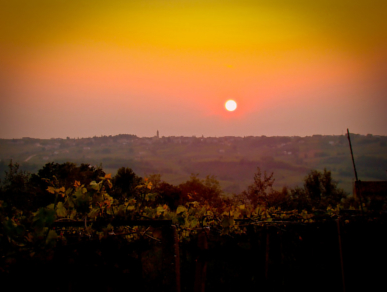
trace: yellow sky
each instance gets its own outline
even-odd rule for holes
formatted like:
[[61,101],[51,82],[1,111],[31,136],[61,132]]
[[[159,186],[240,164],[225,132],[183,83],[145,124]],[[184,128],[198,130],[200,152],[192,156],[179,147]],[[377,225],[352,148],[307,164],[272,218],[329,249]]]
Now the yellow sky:
[[[0,0],[0,90],[1,122],[8,122],[9,128],[0,130],[0,136],[5,138],[27,136],[43,137],[86,136],[125,133],[150,136],[158,129],[166,135],[278,135],[339,134],[349,126],[353,132],[387,134],[387,120],[381,109],[386,105],[386,87],[383,81],[386,76],[387,28],[387,4],[383,1],[200,1],[84,1],[4,1]],[[224,112],[223,102],[231,97],[238,102],[238,110],[232,113]]]

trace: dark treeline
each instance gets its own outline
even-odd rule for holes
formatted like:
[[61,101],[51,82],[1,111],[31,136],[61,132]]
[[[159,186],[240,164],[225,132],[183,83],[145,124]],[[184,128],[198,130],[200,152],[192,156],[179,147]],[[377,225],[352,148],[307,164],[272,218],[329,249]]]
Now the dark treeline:
[[[196,201],[202,204],[207,204],[220,209],[225,206],[235,203],[242,204],[250,204],[255,207],[259,205],[267,207],[279,207],[283,210],[300,210],[325,209],[329,206],[334,207],[340,204],[346,208],[353,207],[358,208],[356,201],[340,188],[334,180],[330,171],[326,170],[322,172],[314,170],[307,174],[301,187],[289,188],[284,187],[279,191],[273,189],[274,173],[269,174],[257,168],[252,182],[246,190],[232,195],[226,195],[215,177],[209,175],[202,179],[198,174],[194,174],[184,183],[174,185],[162,180],[160,174],[152,174],[147,177],[140,177],[130,168],[122,166],[112,178],[113,188],[109,190],[109,194],[119,203],[131,198],[142,199],[143,191],[139,190],[138,186],[143,185],[145,181],[150,182],[152,187],[147,191],[155,197],[151,204],[156,206],[165,204],[172,210],[191,201]],[[29,211],[34,211],[41,207],[54,203],[54,197],[46,190],[53,182],[58,186],[67,189],[73,186],[76,180],[82,184],[87,185],[106,175],[102,168],[85,164],[77,165],[69,162],[63,163],[48,163],[36,173],[31,174],[19,169],[19,165],[10,162],[0,189],[0,199],[7,204],[9,211],[13,208]]]

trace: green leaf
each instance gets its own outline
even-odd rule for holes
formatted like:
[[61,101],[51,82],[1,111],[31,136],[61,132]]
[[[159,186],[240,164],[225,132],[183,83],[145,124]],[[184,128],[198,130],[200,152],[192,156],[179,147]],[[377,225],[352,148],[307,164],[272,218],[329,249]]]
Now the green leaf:
[[3,224],[4,230],[7,232],[4,232],[8,235],[13,235],[11,234],[15,233],[15,230],[17,226],[17,225],[13,220],[9,219],[6,221],[2,222]]
[[178,215],[184,212],[186,212],[187,208],[186,210],[186,207],[182,206],[178,206],[177,210],[176,211],[177,216]]
[[65,200],[65,205],[66,203],[68,207],[72,208],[74,207],[74,203],[72,198],[71,196],[67,196]]
[[185,217],[184,217],[180,215],[178,215],[177,218],[178,224],[181,225],[185,225]]
[[73,188],[68,188],[65,193],[68,197],[69,196],[73,190]]
[[92,181],[90,184],[91,188],[98,191],[100,190],[100,184],[95,181]]
[[62,202],[59,202],[57,205],[56,209],[56,213],[58,217],[66,217],[67,215],[67,211],[65,207]]
[[258,216],[261,216],[263,213],[263,208],[260,207],[262,206],[257,206],[256,210],[255,211]]
[[48,244],[52,242],[52,241],[56,241],[57,237],[58,237],[57,233],[53,230],[50,230],[46,239],[46,244]]
[[115,215],[118,211],[117,207],[115,206],[111,206],[106,209],[106,213],[110,215]]
[[158,206],[160,207],[157,207],[157,215],[159,215],[165,212],[165,210],[162,206]]
[[224,216],[222,219],[221,224],[221,226],[225,228],[232,227],[234,224],[235,223],[233,217]]
[[118,208],[117,215],[122,216],[126,215],[125,214],[126,209],[125,205],[120,205]]
[[186,203],[187,206],[194,207],[196,208],[200,205],[199,202],[195,201],[191,202]]
[[106,193],[104,193],[104,199],[110,201],[112,204],[114,200],[113,197],[112,197]]
[[146,201],[154,201],[156,198],[157,194],[153,193],[149,193],[145,195],[145,197]]
[[70,219],[74,219],[77,213],[77,212],[74,208],[71,212],[70,217]]
[[35,214],[34,218],[33,219],[33,224],[34,228],[37,232],[41,232],[42,231],[44,227],[49,226],[53,223],[56,218],[56,213],[54,209],[44,208],[40,208]]
[[76,199],[77,198],[78,198],[84,194],[83,190],[82,188],[78,188],[74,193],[72,197]]
[[100,212],[100,208],[98,206],[97,208],[93,208],[88,214],[88,217],[91,218],[95,218],[98,214]]
[[195,218],[191,220],[190,223],[190,227],[192,228],[196,227],[199,223],[198,219],[196,218]]
[[74,202],[74,204],[77,210],[77,212],[84,213],[89,212],[91,200],[91,199],[87,192],[86,194],[82,194],[78,196]]

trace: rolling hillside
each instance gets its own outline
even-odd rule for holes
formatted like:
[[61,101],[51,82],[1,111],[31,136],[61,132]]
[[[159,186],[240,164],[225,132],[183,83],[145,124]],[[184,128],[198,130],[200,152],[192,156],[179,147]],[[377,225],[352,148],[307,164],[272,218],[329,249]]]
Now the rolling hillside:
[[[154,173],[160,173],[165,181],[176,184],[186,181],[192,173],[199,173],[200,176],[213,175],[219,180],[226,193],[237,193],[245,189],[252,181],[255,170],[259,166],[263,171],[274,172],[275,188],[279,189],[285,186],[292,187],[302,184],[303,178],[312,169],[321,170],[325,168],[332,171],[333,176],[347,192],[352,193],[352,184],[354,176],[347,136],[327,136],[317,135],[305,137],[230,137],[162,137],[140,138],[133,135],[118,135],[75,139],[50,139],[46,140],[29,138],[0,140],[0,171],[2,177],[10,159],[20,164],[21,168],[30,172],[36,172],[47,162],[62,162],[86,163],[102,166],[105,171],[114,175],[119,167],[130,167],[139,175],[144,176]],[[380,136],[351,134],[353,148],[359,179],[364,180],[387,180],[387,136]]]

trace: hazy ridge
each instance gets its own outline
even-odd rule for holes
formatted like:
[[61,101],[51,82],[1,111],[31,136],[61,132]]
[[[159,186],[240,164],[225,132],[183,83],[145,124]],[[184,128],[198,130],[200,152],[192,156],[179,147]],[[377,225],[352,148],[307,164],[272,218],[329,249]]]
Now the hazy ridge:
[[[278,136],[274,137],[259,136],[237,137],[233,136],[219,137],[138,137],[134,135],[122,134],[123,135],[70,139],[37,139],[33,138],[11,139],[0,139],[0,170],[2,178],[10,159],[20,164],[22,169],[35,173],[47,162],[59,162],[88,163],[94,165],[101,165],[105,171],[114,175],[119,167],[131,167],[138,175],[145,176],[152,173],[160,173],[163,180],[173,184],[177,184],[187,180],[191,173],[199,173],[200,176],[213,175],[219,180],[225,192],[237,193],[243,190],[251,183],[256,168],[260,167],[262,171],[274,172],[276,189],[285,186],[292,187],[302,184],[303,177],[312,169],[321,170],[325,168],[331,171],[335,180],[339,181],[339,186],[352,194],[352,183],[354,176],[347,136],[343,135],[332,136],[318,135],[299,137]],[[350,134],[359,178],[363,180],[387,180],[387,136]]]

